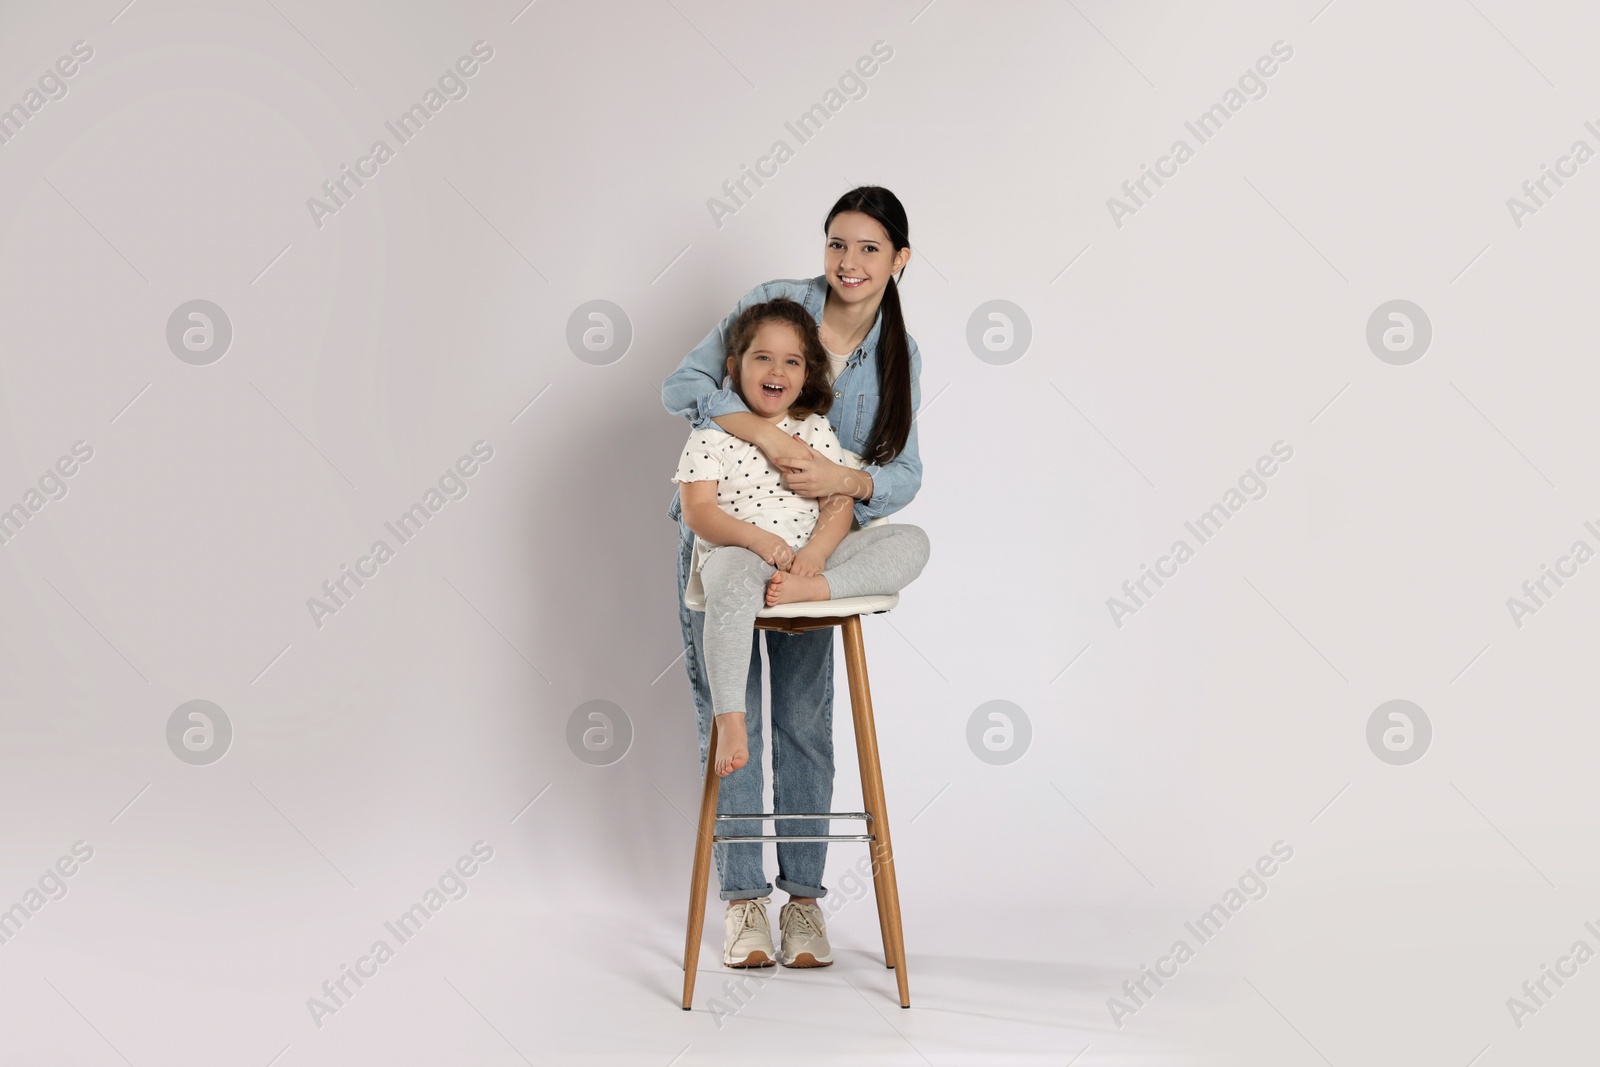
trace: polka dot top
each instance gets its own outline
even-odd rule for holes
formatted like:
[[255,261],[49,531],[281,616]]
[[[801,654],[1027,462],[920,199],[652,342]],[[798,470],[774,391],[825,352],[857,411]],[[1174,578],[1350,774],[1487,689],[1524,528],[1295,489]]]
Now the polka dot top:
[[[726,514],[778,535],[796,551],[808,541],[819,516],[818,501],[796,495],[785,486],[780,473],[757,446],[731,435],[714,424],[691,433],[671,482],[718,481],[717,503]],[[798,436],[822,455],[842,465],[861,469],[861,458],[843,448],[825,415],[813,414],[800,421],[788,415],[776,425],[786,433]],[[714,547],[696,537],[691,571],[697,571],[705,555]]]

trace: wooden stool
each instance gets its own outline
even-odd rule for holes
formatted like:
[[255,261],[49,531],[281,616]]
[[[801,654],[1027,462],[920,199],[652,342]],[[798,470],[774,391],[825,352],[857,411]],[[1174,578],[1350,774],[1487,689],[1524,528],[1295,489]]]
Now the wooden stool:
[[[898,594],[776,605],[758,611],[755,628],[794,634],[842,625],[845,654],[865,813],[763,813],[751,815],[716,815],[720,779],[715,772],[716,720],[712,718],[691,882],[684,965],[683,1010],[690,1010],[695,985],[714,842],[866,841],[871,851],[873,880],[886,966],[895,970],[901,1008],[910,1006],[898,894],[861,626],[861,615],[887,612],[898,604]],[[777,819],[864,819],[866,833],[858,835],[715,835],[715,822],[738,820],[768,820]],[[697,574],[692,576],[685,590],[684,604],[691,610],[704,612],[704,598]]]

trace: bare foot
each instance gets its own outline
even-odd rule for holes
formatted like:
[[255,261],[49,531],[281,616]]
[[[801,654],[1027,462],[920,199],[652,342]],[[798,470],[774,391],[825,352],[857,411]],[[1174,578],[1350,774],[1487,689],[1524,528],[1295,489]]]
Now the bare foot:
[[777,571],[770,580],[766,591],[765,600],[767,606],[795,602],[826,601],[832,599],[827,581],[822,575],[810,576],[797,576],[784,571]]
[[719,777],[724,777],[741,768],[748,762],[747,739],[744,713],[729,713],[716,715],[717,745],[714,757],[716,772]]

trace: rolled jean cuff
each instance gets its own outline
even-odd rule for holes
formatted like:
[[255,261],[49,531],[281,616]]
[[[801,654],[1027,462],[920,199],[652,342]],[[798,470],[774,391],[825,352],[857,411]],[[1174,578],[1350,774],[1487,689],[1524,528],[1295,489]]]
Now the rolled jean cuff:
[[768,884],[765,888],[755,889],[719,890],[719,898],[725,901],[755,899],[771,895],[772,886]]
[[824,898],[828,892],[827,888],[806,886],[792,882],[780,876],[776,880],[776,887],[792,896],[808,898]]

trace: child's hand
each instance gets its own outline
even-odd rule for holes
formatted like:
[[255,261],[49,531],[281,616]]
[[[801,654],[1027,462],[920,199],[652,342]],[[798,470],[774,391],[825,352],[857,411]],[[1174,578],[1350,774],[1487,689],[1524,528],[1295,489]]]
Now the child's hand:
[[816,551],[807,546],[796,552],[788,571],[792,575],[803,577],[817,576],[825,569],[827,558],[820,551]]
[[770,532],[754,529],[750,543],[746,547],[767,563],[780,570],[789,570],[795,557],[794,549],[780,537]]

